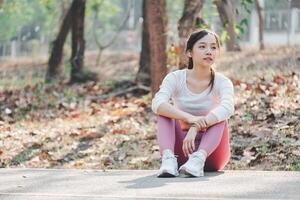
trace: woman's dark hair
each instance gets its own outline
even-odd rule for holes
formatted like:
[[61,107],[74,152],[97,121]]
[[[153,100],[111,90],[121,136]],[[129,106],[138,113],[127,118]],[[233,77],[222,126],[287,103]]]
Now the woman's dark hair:
[[[187,41],[186,48],[186,52],[190,50],[191,52],[195,43],[199,40],[205,36],[209,34],[211,34],[215,37],[218,49],[220,49],[220,42],[219,38],[216,33],[213,32],[205,29],[197,31],[196,31],[192,33],[189,37]],[[211,85],[210,92],[211,92],[213,88],[214,84],[215,74],[215,72],[212,67],[211,70],[211,80],[209,84],[210,87]],[[189,58],[188,65],[188,69],[193,69],[193,60],[190,56]]]

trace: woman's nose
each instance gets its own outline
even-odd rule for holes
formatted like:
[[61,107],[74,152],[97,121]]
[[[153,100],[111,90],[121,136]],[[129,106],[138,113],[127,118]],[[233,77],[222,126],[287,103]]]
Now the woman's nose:
[[208,49],[206,52],[206,55],[212,55],[211,50]]
[[205,54],[208,55],[212,55],[211,50],[210,48],[206,48]]

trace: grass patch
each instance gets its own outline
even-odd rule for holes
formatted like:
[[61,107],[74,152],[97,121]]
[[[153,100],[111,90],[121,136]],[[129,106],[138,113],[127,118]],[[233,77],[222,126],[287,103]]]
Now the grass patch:
[[300,160],[296,160],[298,161],[294,161],[291,166],[291,169],[294,171],[300,171]]
[[9,90],[18,89],[22,89],[25,87],[23,86],[29,85],[33,86],[34,85],[40,84],[44,82],[44,77],[28,77],[23,79],[17,78],[19,77],[15,77],[13,78],[2,78],[0,81],[0,90]]

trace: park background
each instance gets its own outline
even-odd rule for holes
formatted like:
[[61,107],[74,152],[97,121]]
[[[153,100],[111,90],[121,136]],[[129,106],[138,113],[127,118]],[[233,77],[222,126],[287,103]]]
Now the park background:
[[218,32],[222,42],[221,57],[217,63],[217,70],[229,77],[234,84],[236,107],[235,114],[229,119],[230,131],[231,159],[225,169],[276,170],[300,170],[300,27],[300,2],[295,0],[129,0],[0,0],[0,168],[17,167],[67,168],[90,169],[158,169],[160,162],[159,150],[155,133],[155,117],[151,110],[152,94],[156,91],[162,79],[168,72],[184,67],[183,44],[190,32],[198,28],[208,28]]

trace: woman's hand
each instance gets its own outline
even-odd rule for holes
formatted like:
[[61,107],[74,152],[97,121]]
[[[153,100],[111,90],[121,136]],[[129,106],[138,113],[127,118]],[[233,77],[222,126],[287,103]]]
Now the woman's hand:
[[179,123],[182,130],[189,130],[191,126],[191,124],[186,121],[182,120],[179,120]]
[[184,153],[184,156],[187,157],[188,157],[188,154],[190,154],[194,152],[195,148],[195,139],[198,132],[197,128],[193,126],[192,126],[187,133],[183,141],[183,144],[182,149]]
[[208,127],[208,125],[205,117],[203,116],[195,116],[188,118],[188,123],[192,124],[190,125],[194,125],[196,126],[198,130],[203,131],[205,131]]

